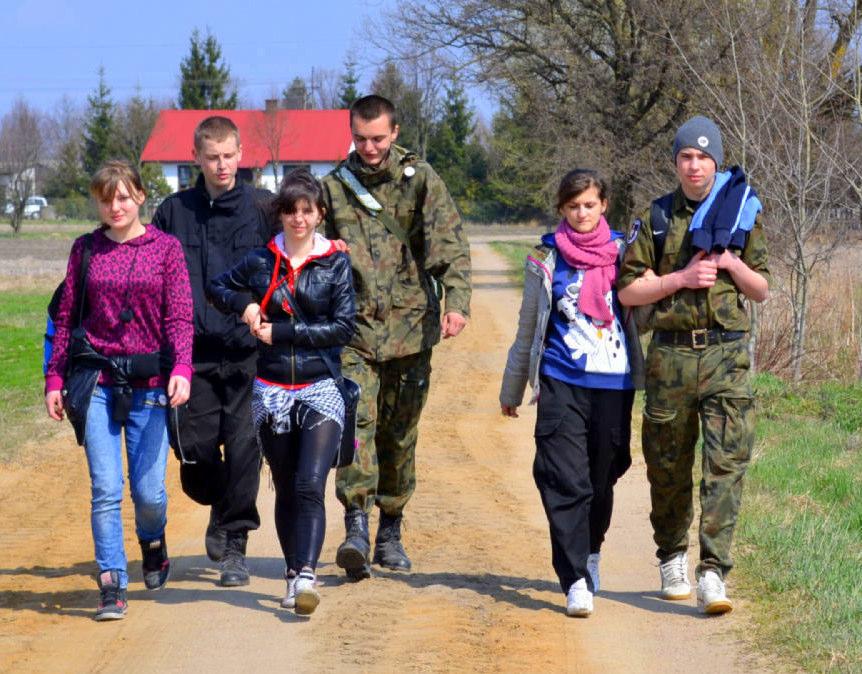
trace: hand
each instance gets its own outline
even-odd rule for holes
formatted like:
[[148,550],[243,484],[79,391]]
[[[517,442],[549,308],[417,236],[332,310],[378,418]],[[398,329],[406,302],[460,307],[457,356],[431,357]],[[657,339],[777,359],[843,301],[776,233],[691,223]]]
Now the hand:
[[243,312],[242,317],[242,321],[250,328],[250,332],[254,335],[256,330],[259,326],[261,321],[261,313],[259,304],[255,303],[250,303]]
[[705,258],[705,251],[698,251],[691,259],[683,270],[679,272],[683,283],[683,287],[694,289],[699,289],[712,287],[715,283],[717,275],[717,266],[715,262],[709,258]]
[[517,406],[501,405],[501,411],[503,415],[507,417],[518,418],[519,416],[517,412]]
[[45,403],[49,417],[58,421],[62,421],[64,417],[64,409],[61,391],[57,390],[46,392]]
[[739,259],[738,256],[733,253],[729,250],[725,249],[721,254],[715,253],[708,256],[706,259],[714,263],[718,269],[728,270],[729,271],[735,267]]
[[262,322],[256,330],[253,330],[252,334],[261,341],[269,345],[272,345],[272,323],[268,322]]
[[443,315],[441,322],[441,333],[444,340],[458,335],[463,330],[467,323],[467,319],[458,312],[450,311]]
[[340,239],[336,239],[332,241],[337,252],[342,252],[348,254],[350,253],[350,248],[348,244],[344,240]]
[[167,393],[170,399],[170,406],[177,407],[188,401],[190,394],[190,384],[189,380],[182,376],[178,375],[173,375],[169,380],[167,388]]

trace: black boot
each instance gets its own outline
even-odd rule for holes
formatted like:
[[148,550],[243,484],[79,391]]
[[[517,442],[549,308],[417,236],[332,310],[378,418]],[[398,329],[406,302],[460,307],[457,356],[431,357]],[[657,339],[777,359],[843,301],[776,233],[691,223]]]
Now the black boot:
[[225,587],[232,587],[248,585],[250,581],[249,572],[246,565],[245,556],[247,540],[247,532],[228,532],[226,542],[224,555],[220,563],[220,584]]
[[336,564],[341,568],[345,569],[347,576],[352,580],[361,580],[370,577],[370,566],[368,562],[370,551],[370,545],[367,514],[359,508],[351,508],[345,514],[346,539],[339,547],[336,556]]
[[148,541],[139,540],[142,552],[142,564],[143,576],[146,588],[150,590],[156,590],[162,588],[166,583],[170,574],[170,563],[167,552],[165,537],[164,535],[159,539]]
[[375,542],[375,548],[373,563],[392,570],[403,571],[409,571],[412,565],[401,543],[401,516],[389,516],[381,511],[379,526]]
[[205,549],[210,560],[214,562],[219,562],[224,557],[227,533],[219,524],[215,508],[211,508],[209,523],[205,535]]

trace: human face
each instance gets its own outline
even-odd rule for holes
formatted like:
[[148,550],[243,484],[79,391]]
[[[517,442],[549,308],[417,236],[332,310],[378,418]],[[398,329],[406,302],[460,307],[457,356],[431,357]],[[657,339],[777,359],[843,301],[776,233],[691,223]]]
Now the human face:
[[708,195],[712,187],[717,169],[715,162],[709,155],[695,148],[683,148],[676,156],[676,172],[685,197],[697,201],[701,201]]
[[281,213],[280,218],[283,228],[286,243],[289,248],[295,248],[310,241],[313,237],[317,227],[322,220],[323,214],[317,206],[304,198],[295,203],[295,209],[293,213]]
[[590,186],[564,204],[560,210],[561,215],[565,218],[570,227],[577,233],[588,233],[593,231],[598,225],[602,215],[607,211],[607,200],[600,199],[598,188]]
[[216,196],[231,189],[235,186],[238,166],[242,156],[242,149],[234,135],[230,133],[225,139],[218,141],[210,139],[205,139],[201,147],[194,150],[195,161],[200,168],[208,191],[211,196]]
[[357,153],[364,163],[373,167],[380,165],[388,155],[391,144],[397,139],[399,128],[397,124],[393,126],[388,115],[384,114],[372,120],[366,120],[358,116],[354,117],[351,123],[351,129],[353,140]]
[[143,202],[143,195],[135,195],[124,182],[120,182],[117,187],[112,199],[103,201],[98,199],[97,203],[101,222],[108,226],[114,240],[123,240],[138,233],[138,229],[142,228],[139,215],[140,206]]

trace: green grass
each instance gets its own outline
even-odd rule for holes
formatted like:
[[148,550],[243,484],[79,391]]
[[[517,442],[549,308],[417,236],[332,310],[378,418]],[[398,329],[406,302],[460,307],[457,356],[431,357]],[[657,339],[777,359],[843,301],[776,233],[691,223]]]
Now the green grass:
[[747,473],[746,493],[737,531],[737,568],[742,590],[755,604],[757,633],[790,660],[808,671],[861,671],[862,664],[862,413],[862,386],[833,384],[796,388],[766,373],[755,378],[759,412],[755,457]]
[[5,292],[0,297],[0,426],[4,430],[0,437],[0,461],[8,461],[16,458],[23,442],[27,439],[44,437],[51,429],[43,409],[42,343],[45,326],[47,304],[50,298],[49,293],[27,293]]
[[[757,400],[757,437],[754,456],[749,468],[734,548],[734,591],[751,601],[754,627],[745,637],[753,648],[783,660],[790,668],[808,671],[862,672],[862,385],[827,384],[795,387],[767,373],[754,377]],[[493,249],[507,258],[513,274],[522,279],[523,259],[530,246],[521,243],[493,242]],[[634,426],[639,427],[640,409],[634,409]]]
[[522,284],[524,276],[524,266],[527,254],[533,250],[536,245],[536,241],[494,241],[489,244],[494,251],[504,257],[509,267],[508,274],[512,281]]

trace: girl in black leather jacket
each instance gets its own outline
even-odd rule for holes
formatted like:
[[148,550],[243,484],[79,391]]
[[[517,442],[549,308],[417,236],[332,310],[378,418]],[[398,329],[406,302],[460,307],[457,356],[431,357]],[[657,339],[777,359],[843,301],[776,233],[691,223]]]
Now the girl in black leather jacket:
[[[237,266],[211,281],[206,289],[210,301],[221,311],[241,315],[258,341],[257,375],[254,384],[252,412],[261,449],[270,466],[276,493],[275,516],[277,532],[286,562],[287,593],[281,605],[303,615],[312,613],[321,599],[315,587],[315,570],[325,534],[324,494],[327,475],[338,450],[344,419],[344,402],[323,357],[339,366],[341,348],[349,342],[354,332],[355,301],[349,258],[315,230],[324,216],[323,192],[318,180],[302,168],[285,176],[272,207],[284,229],[264,248],[252,250]],[[287,292],[291,293],[306,323],[295,318]]]

